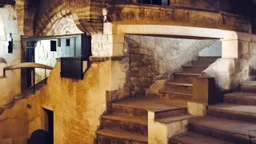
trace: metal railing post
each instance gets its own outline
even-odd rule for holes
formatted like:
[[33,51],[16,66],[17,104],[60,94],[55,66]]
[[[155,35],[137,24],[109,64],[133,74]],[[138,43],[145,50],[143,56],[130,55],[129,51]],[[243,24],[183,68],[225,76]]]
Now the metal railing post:
[[35,87],[36,89],[35,84],[35,67],[33,70],[33,86],[34,84],[33,89],[33,94],[35,94]]

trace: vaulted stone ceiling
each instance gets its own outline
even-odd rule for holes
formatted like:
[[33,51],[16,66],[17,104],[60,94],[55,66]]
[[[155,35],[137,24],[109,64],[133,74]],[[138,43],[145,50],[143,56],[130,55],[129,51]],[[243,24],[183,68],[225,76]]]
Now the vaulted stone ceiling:
[[3,6],[8,4],[9,5],[15,5],[15,0],[0,0],[0,7],[4,7]]

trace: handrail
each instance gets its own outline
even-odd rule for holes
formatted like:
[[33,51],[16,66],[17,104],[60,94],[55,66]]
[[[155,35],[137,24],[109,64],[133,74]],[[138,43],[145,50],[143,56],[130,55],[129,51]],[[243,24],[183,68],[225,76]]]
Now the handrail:
[[[30,68],[38,68],[45,69],[45,79],[46,77],[46,69],[51,70],[53,69],[53,67],[46,65],[37,63],[29,62],[25,62],[23,63],[22,63],[14,65],[8,66],[3,69],[3,77],[7,76],[6,75],[6,71],[9,70],[21,69]],[[33,70],[33,94],[35,91],[35,70]]]
[[9,70],[19,69],[28,68],[39,68],[52,70],[53,68],[53,67],[46,65],[37,63],[29,62],[24,62],[26,63],[22,63],[14,65],[8,66],[4,68],[4,71]]

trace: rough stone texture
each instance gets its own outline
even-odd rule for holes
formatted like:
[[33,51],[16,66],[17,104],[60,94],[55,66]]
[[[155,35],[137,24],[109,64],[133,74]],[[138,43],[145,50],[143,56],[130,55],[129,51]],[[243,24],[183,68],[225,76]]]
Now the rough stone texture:
[[[22,107],[17,107],[21,101],[19,99],[13,108],[4,111],[0,118],[6,119],[7,114],[7,120],[3,122],[0,121],[0,125],[5,125],[5,127],[1,127],[0,131],[0,138],[7,138],[11,137],[18,140],[24,139],[16,144],[26,144],[24,140],[30,137],[32,133],[39,129],[45,130],[47,125],[47,121],[45,121],[45,114],[43,111],[42,107],[54,111],[54,129],[56,130],[54,134],[55,139],[55,143],[61,143],[65,144],[74,143],[81,143],[81,142],[90,144],[93,143],[96,136],[96,131],[100,124],[100,117],[106,110],[109,103],[129,96],[129,90],[125,90],[127,87],[126,81],[127,63],[126,65],[128,59],[124,57],[117,60],[109,60],[101,62],[94,62],[91,67],[84,76],[84,80],[75,80],[63,78],[60,78],[60,64],[57,63],[48,80],[47,85],[46,85],[34,94],[32,94],[26,99],[22,100]],[[12,120],[16,124],[13,124],[14,128],[10,128],[9,124],[11,121],[8,117],[19,117],[17,116],[22,115],[21,119]],[[113,96],[113,92],[117,92],[117,95]],[[2,133],[5,136],[1,136]]]
[[[0,56],[3,60],[4,59],[3,63],[0,63],[0,76],[4,75],[3,74],[3,68],[9,65],[21,63],[21,53],[20,32],[19,34],[16,12],[14,8],[10,6],[5,6],[4,8],[0,8]],[[15,95],[20,93],[20,70],[15,70],[13,71],[8,71],[7,73],[7,77],[5,78],[0,79],[0,86],[5,88],[0,90],[1,95],[0,102],[0,106],[8,103],[12,100]],[[13,54],[8,54],[8,44],[7,40],[11,39],[10,38],[9,36],[11,32],[12,33],[13,40],[14,44]]]
[[242,81],[253,79],[254,79],[255,75],[254,77],[253,72],[255,68],[254,64],[256,59],[255,60],[255,56],[253,56],[247,59],[225,59],[223,58],[218,60],[214,63],[208,68],[203,72],[209,76],[214,77],[217,84],[220,89],[223,90],[236,89]]
[[126,55],[129,55],[130,59],[131,83],[131,92],[133,96],[144,96],[146,91],[150,86],[154,82],[159,79],[166,79],[172,76],[173,72],[179,71],[184,64],[196,58],[201,50],[205,48],[209,48],[210,49],[212,45],[217,45],[221,47],[219,42],[215,40],[202,40],[180,39],[167,38],[147,36],[141,36],[129,35],[125,37],[125,46],[124,50]]
[[253,37],[253,35],[245,35],[245,36],[238,39],[242,39],[247,38],[249,39],[244,41],[240,40],[236,41],[238,44],[238,57],[237,59],[227,58],[223,58],[219,59],[203,72],[209,76],[214,77],[219,88],[222,90],[236,89],[242,81],[255,79],[255,75],[254,72],[256,68],[256,52],[255,54],[256,48],[256,44],[255,40],[249,37]]
[[[41,106],[54,111],[54,128],[59,130],[54,132],[55,139],[55,143],[61,143],[65,144],[72,143],[81,143],[81,142],[90,144],[94,143],[95,133],[100,123],[100,117],[106,110],[107,106],[107,102],[111,100],[112,93],[110,96],[106,96],[106,91],[121,91],[124,86],[126,79],[125,74],[122,70],[122,65],[117,61],[112,61],[108,60],[108,61],[96,63],[93,63],[91,67],[84,76],[84,80],[79,81],[75,81],[71,79],[60,78],[60,65],[61,64],[57,63],[48,80],[48,85],[44,89],[37,93],[36,97]],[[123,98],[124,94],[119,95],[115,100]]]
[[92,55],[94,56],[98,56],[102,57],[107,56],[111,56],[112,52],[111,42],[108,36],[106,35],[92,35],[92,39],[91,43],[92,47]]
[[252,31],[251,23],[248,19],[244,18],[239,18],[235,15],[224,13],[215,12],[206,10],[205,11],[185,8],[172,6],[166,8],[160,9],[157,7],[152,6],[136,5],[115,5],[108,8],[108,13],[109,21],[113,21],[119,24],[138,24],[173,25],[177,25],[197,27],[212,28],[228,30],[233,30],[243,32],[251,33]]
[[[24,99],[22,100],[21,100],[17,103],[15,105],[12,109],[6,109],[2,115],[0,117],[0,139],[8,138],[12,138],[15,143],[15,141],[18,143],[16,144],[25,144],[27,136],[28,130],[27,126],[27,122],[26,107],[27,101],[28,100]],[[23,139],[23,142],[19,142],[19,143],[17,141],[22,141],[19,139]]]
[[159,92],[160,89],[164,89],[165,85],[165,80],[157,80],[147,89],[146,94],[148,96],[157,95],[161,94]]
[[59,19],[51,26],[46,35],[50,36],[53,35],[60,35],[75,34],[84,33],[80,30],[79,30],[74,22],[72,15],[68,14],[70,15],[66,15],[66,16]]
[[35,28],[35,35],[39,36],[40,35],[44,35],[47,33],[48,29],[52,27],[56,21],[67,15],[65,14],[71,14],[74,16],[74,20],[76,24],[80,30],[87,33],[92,34],[102,33],[103,29],[102,16],[102,12],[101,10],[102,6],[100,3],[96,2],[92,2],[88,0],[84,1],[85,0],[74,0],[66,1],[52,0],[48,0],[40,3],[40,8],[38,8],[38,12],[35,18],[36,27]]

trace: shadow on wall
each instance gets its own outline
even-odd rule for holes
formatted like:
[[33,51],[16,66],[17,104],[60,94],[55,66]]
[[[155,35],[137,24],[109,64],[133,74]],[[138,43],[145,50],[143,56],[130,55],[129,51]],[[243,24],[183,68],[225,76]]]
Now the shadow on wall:
[[41,129],[34,131],[31,135],[31,137],[27,140],[27,144],[53,144],[53,138],[47,131]]

